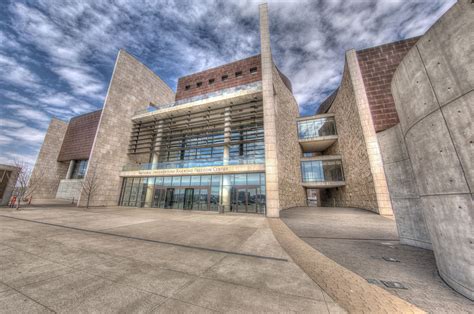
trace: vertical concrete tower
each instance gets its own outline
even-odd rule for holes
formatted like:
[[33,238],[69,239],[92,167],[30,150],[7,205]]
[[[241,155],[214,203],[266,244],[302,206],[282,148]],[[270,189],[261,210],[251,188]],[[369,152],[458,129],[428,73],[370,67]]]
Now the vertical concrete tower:
[[474,210],[472,196],[474,184],[472,119],[474,115],[474,70],[473,66],[474,44],[474,6],[470,0],[463,0],[455,4],[417,43],[408,53],[396,71],[392,83],[392,90],[396,106],[400,119],[401,130],[413,170],[425,221],[429,232],[440,275],[450,286],[470,299],[474,299]]
[[268,11],[268,4],[259,5],[262,81],[262,90],[264,117],[265,149],[265,163],[267,198],[267,217],[279,217],[279,210],[288,208],[305,205],[305,191],[301,184],[300,160],[301,154],[298,139],[296,120],[299,115],[298,105],[292,93],[289,80],[278,70],[273,61],[271,50]]

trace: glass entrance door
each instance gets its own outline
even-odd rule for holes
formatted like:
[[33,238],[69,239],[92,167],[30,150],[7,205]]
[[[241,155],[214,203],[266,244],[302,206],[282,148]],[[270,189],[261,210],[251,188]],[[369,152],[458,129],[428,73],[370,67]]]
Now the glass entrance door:
[[162,188],[156,188],[154,191],[153,202],[152,207],[159,208],[163,208],[165,203],[166,190]]
[[166,191],[165,205],[164,208],[172,208],[173,204],[174,190],[174,188],[167,188]]
[[257,213],[258,205],[258,187],[236,187],[232,189],[232,197],[231,210],[234,212]]
[[194,189],[192,188],[186,188],[184,192],[184,200],[183,209],[187,210],[191,210],[193,207],[193,203]]

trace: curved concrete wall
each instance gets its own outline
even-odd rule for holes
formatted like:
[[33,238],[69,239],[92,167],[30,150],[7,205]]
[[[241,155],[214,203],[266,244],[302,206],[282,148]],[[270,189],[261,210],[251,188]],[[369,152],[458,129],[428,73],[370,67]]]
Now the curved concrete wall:
[[415,47],[410,50],[397,69],[392,82],[392,91],[400,121],[401,129],[412,166],[425,220],[430,236],[440,275],[450,286],[470,299],[474,299],[474,212],[472,200],[473,176],[474,170],[472,162],[473,150],[472,122],[474,107],[474,67],[473,63],[474,49],[474,4],[469,0],[464,0],[457,3],[419,40]]
[[382,157],[393,210],[400,239],[400,243],[433,250],[430,238],[423,215],[421,201],[416,184],[415,178],[410,160],[407,151],[400,126],[400,123],[394,126],[381,132],[377,133],[378,140]]

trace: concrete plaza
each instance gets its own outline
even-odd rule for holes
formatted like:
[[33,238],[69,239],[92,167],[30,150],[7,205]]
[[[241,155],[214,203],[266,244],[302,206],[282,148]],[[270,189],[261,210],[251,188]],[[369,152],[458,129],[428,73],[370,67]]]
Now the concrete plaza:
[[0,290],[0,311],[5,313],[88,312],[106,313],[117,312],[171,312],[175,313],[228,312],[293,312],[336,313],[344,311],[293,262],[276,240],[265,217],[254,215],[220,215],[212,213],[153,209],[115,208],[98,208],[87,210],[56,205],[36,207],[17,211],[5,208],[0,209],[0,263],[1,267]]
[[[282,219],[295,234],[317,251],[381,288],[430,313],[474,313],[474,303],[448,286],[439,276],[433,251],[400,244],[396,226],[394,220],[360,209],[348,208],[318,208],[302,207],[283,211]],[[399,289],[386,287],[382,281],[400,282],[405,288]]]

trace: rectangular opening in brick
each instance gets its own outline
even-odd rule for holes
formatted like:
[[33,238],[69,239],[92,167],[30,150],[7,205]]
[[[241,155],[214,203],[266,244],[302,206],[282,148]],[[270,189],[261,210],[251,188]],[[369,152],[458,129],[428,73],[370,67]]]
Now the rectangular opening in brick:
[[239,71],[235,72],[235,77],[239,77],[242,76],[242,71]]
[[224,81],[228,79],[228,75],[224,75],[221,77],[222,81]]
[[202,82],[197,82],[196,86],[199,87],[203,86],[202,85]]
[[250,73],[252,74],[256,74],[257,72],[257,67],[253,67],[251,68],[250,69]]
[[215,83],[215,79],[209,79],[208,84],[211,85]]
[[190,90],[191,86],[190,85],[186,85],[185,88],[185,90]]

